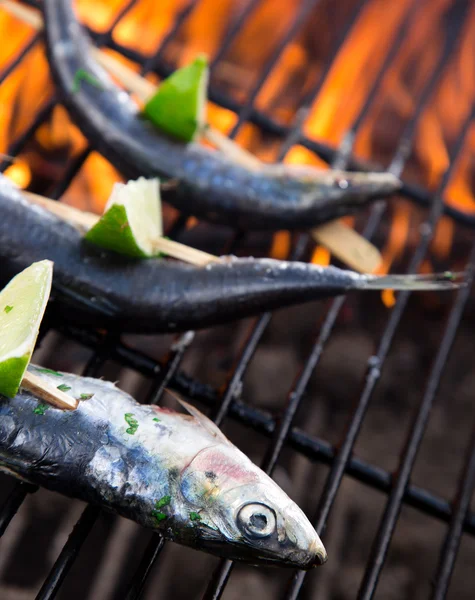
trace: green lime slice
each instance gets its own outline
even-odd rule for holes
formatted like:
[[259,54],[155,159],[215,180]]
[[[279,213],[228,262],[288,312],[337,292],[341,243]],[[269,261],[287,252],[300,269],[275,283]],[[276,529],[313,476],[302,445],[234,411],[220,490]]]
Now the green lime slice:
[[14,397],[17,393],[33,352],[41,323],[49,297],[52,283],[53,263],[47,260],[33,264],[12,279],[8,285],[0,292],[0,394],[9,397]]
[[192,141],[206,124],[206,104],[209,73],[207,57],[200,54],[192,63],[176,71],[161,83],[157,91],[147,102],[143,111],[145,116],[161,130],[170,135],[186,142]]
[[119,183],[115,184],[103,215],[99,220],[85,235],[86,240],[102,247],[130,257],[143,258],[157,256],[154,243],[162,234],[161,204],[158,179],[147,179],[142,177],[135,181],[130,181],[125,184]]

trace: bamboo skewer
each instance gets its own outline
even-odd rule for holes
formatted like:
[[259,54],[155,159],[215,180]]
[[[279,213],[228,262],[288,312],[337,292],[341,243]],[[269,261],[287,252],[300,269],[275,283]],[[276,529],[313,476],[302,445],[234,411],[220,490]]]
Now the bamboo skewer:
[[[79,210],[73,207],[27,191],[22,191],[27,200],[31,203],[39,205],[60,217],[74,226],[83,234],[85,233],[98,222],[100,217],[92,213]],[[220,258],[216,256],[169,239],[161,237],[154,241],[154,249],[158,252],[162,252],[168,256],[201,267],[208,265],[206,264],[221,262]]]
[[[382,256],[377,248],[353,229],[348,227],[338,219],[311,230],[311,235],[314,241],[324,246],[341,261],[357,271],[365,273],[372,273],[382,263]],[[95,58],[100,64],[114,76],[131,92],[135,93],[141,101],[145,101],[156,92],[156,86],[111,56],[93,46],[92,51]],[[216,129],[206,126],[202,132],[202,136],[232,159],[249,169],[256,171],[264,167],[263,163],[255,156],[238,145],[232,140]],[[41,16],[34,10],[9,0],[0,0],[0,4],[9,12],[38,30],[43,29],[43,22]],[[159,241],[157,245],[157,249],[174,257],[195,264],[208,264],[203,262],[204,256],[198,257],[199,251],[191,249],[191,254],[180,245],[175,242],[164,244],[162,251]],[[83,226],[80,222],[86,217],[78,216],[76,226]],[[59,214],[59,210],[49,208]],[[212,257],[214,262],[220,259]]]
[[339,220],[334,220],[310,231],[314,241],[325,247],[337,258],[351,268],[357,271],[365,273],[373,273],[382,262],[382,257],[380,251],[370,242],[353,229]]
[[54,406],[61,409],[74,410],[78,407],[78,400],[68,395],[51,385],[47,383],[40,377],[26,370],[20,387],[33,393],[37,397]]

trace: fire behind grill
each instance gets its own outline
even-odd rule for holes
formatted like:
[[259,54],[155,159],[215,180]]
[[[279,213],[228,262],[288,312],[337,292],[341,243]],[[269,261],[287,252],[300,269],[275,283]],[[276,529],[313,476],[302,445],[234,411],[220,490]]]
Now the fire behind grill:
[[[103,331],[83,331],[48,314],[35,360],[51,367],[119,380],[143,402],[164,402],[164,388],[172,387],[205,408],[236,444],[262,464],[314,519],[329,551],[329,563],[319,571],[307,574],[237,566],[167,543],[132,523],[42,490],[36,491],[2,475],[0,526],[3,536],[0,556],[1,598],[98,598],[217,597],[292,598],[296,596],[322,598],[443,598],[449,586],[452,598],[472,598],[475,515],[469,511],[475,470],[475,442],[470,430],[473,417],[473,311],[469,286],[450,297],[399,295],[390,312],[376,296],[345,299],[283,311],[195,335],[120,338]],[[401,2],[400,21],[356,113],[336,146],[305,136],[304,119],[313,100],[322,92],[354,26],[365,10],[395,3],[369,0],[342,2],[338,28],[326,50],[324,67],[283,121],[259,107],[257,98],[284,56],[309,20],[320,31],[322,21],[312,20],[325,1],[293,2],[294,10],[245,97],[223,91],[224,60],[237,37],[265,2],[229,3],[238,13],[214,55],[212,101],[238,115],[231,135],[236,136],[251,122],[254,134],[279,148],[279,160],[305,148],[338,168],[362,163],[351,154],[389,74],[403,52],[418,13],[431,3]],[[466,267],[471,282],[473,216],[455,203],[444,203],[461,161],[466,157],[473,114],[469,109],[450,140],[444,172],[436,189],[405,182],[403,196],[428,208],[410,212],[423,220],[414,242],[409,236],[397,267],[415,271],[426,265],[428,255],[437,267]],[[399,175],[412,172],[418,130],[459,51],[470,2],[446,2],[439,50],[387,163],[389,171]],[[9,139],[8,154],[39,159],[32,189],[58,197],[75,187],[93,154],[88,146],[63,164],[55,153],[37,152],[38,133],[54,129],[55,96],[39,107],[28,127]],[[118,51],[146,71],[163,76],[173,70],[167,60],[177,54],[183,30],[206,0],[184,3],[152,58],[116,41],[115,31],[145,0],[125,4],[107,30],[96,35],[98,43]],[[385,205],[377,205],[355,225],[380,245],[387,243],[388,228],[395,225]],[[203,236],[221,240],[220,252],[244,252],[262,244],[244,233],[205,227]],[[430,253],[444,210],[455,232],[450,254],[440,258]],[[0,92],[37,47],[39,38],[35,37],[12,56],[0,75]],[[309,258],[308,239],[303,235],[291,239],[290,257]],[[185,236],[186,219],[178,216],[170,230],[174,237]]]

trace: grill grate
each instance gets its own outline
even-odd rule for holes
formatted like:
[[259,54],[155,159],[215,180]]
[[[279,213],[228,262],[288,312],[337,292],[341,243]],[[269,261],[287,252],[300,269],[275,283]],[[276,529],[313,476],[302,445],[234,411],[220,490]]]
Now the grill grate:
[[[475,437],[471,440],[453,503],[411,483],[410,478],[444,369],[470,295],[470,284],[456,294],[434,357],[426,387],[411,422],[397,468],[394,475],[352,454],[383,368],[407,308],[409,294],[401,293],[388,317],[375,354],[369,357],[363,385],[354,408],[348,415],[346,428],[337,447],[295,426],[295,416],[300,408],[311,377],[319,364],[347,300],[341,297],[331,302],[318,332],[288,393],[285,407],[278,419],[239,400],[243,379],[272,319],[271,313],[264,314],[251,325],[236,361],[229,373],[225,389],[216,389],[189,376],[181,369],[193,338],[187,333],[158,361],[112,334],[83,330],[66,323],[51,323],[51,328],[93,352],[83,372],[89,376],[100,376],[107,361],[112,360],[148,378],[153,383],[147,400],[156,404],[160,401],[167,386],[208,405],[218,426],[229,416],[270,440],[261,467],[271,474],[281,458],[284,447],[330,467],[314,518],[318,532],[324,532],[344,479],[349,476],[388,496],[385,507],[356,597],[365,600],[374,596],[402,506],[407,505],[449,525],[439,558],[439,567],[434,581],[432,599],[445,598],[463,532],[475,535],[475,516],[469,509],[475,474]],[[302,130],[307,110],[322,87],[339,50],[368,0],[357,1],[333,48],[318,82],[305,96],[291,126],[283,126],[257,109],[254,101],[285,50],[319,2],[303,1],[292,22],[263,69],[261,76],[244,104],[240,105],[220,92],[211,90],[211,100],[236,113],[238,119],[230,136],[235,137],[245,122],[250,122],[282,139],[279,161],[296,143],[304,146],[337,168],[361,166],[361,162],[352,156],[354,139],[363,125],[383,81],[400,50],[419,3],[414,1],[409,8],[362,108],[338,149],[305,137]],[[450,163],[437,191],[433,193],[408,183],[404,184],[403,195],[430,209],[409,265],[410,273],[418,270],[429,248],[439,219],[445,213],[463,225],[474,227],[475,218],[443,203],[444,198],[474,118],[473,111],[463,124],[450,152]],[[422,92],[412,117],[406,126],[388,170],[397,175],[402,174],[410,155],[418,125],[443,76],[457,47],[469,2],[454,3],[453,18],[448,20],[445,44],[439,60]],[[108,33],[93,34],[98,44],[114,49],[140,65],[142,74],[153,71],[162,77],[173,70],[163,62],[164,51],[201,0],[192,0],[186,4],[155,54],[150,58],[119,44],[113,38],[113,30],[138,1],[133,0],[119,13]],[[87,506],[36,597],[43,600],[55,597],[100,514],[99,508]],[[165,544],[158,534],[152,534],[135,573],[131,573],[126,599],[140,598],[153,565],[160,557]],[[4,533],[32,486],[18,482],[0,509],[0,533]],[[51,114],[58,100],[52,97],[37,113],[34,120],[24,133],[10,145],[9,154],[18,155]],[[221,560],[211,576],[204,596],[207,600],[221,598],[234,566],[227,560]],[[213,68],[220,61],[243,25],[259,4],[259,0],[251,0],[223,41],[212,62]],[[70,163],[62,180],[50,194],[58,199],[71,184],[91,152],[89,146]],[[375,236],[384,217],[385,205],[376,203],[371,211],[363,233],[369,240]],[[39,42],[36,35],[0,74],[0,86]],[[319,573],[308,575],[300,571],[289,577],[285,598],[294,599],[300,593],[306,577],[320,577]],[[293,259],[303,258],[308,239],[302,234],[289,255]],[[244,232],[235,232],[224,251],[229,252],[239,245]],[[467,262],[468,278],[471,284],[475,246]],[[183,228],[185,219],[178,219],[171,235],[177,235]]]

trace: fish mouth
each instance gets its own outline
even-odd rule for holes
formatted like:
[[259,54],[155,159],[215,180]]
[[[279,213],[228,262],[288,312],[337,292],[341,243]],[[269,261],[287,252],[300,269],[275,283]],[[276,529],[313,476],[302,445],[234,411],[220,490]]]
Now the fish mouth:
[[288,554],[284,554],[280,556],[276,553],[263,548],[253,547],[249,547],[236,541],[231,543],[229,540],[209,540],[201,540],[200,547],[202,551],[232,560],[235,560],[256,566],[271,566],[285,568],[292,568],[302,570],[309,570],[322,565],[327,561],[327,554],[325,549],[321,542],[314,541],[307,550],[296,550]]
[[[361,195],[371,198],[384,197],[393,194],[401,188],[402,184],[401,180],[391,173],[383,172],[379,173],[348,173],[348,187],[349,195]],[[342,184],[340,181],[340,188]]]
[[323,565],[327,561],[328,557],[327,553],[325,548],[321,542],[313,541],[309,550],[312,555],[312,557],[308,562],[303,568],[306,570],[314,568],[314,567]]

